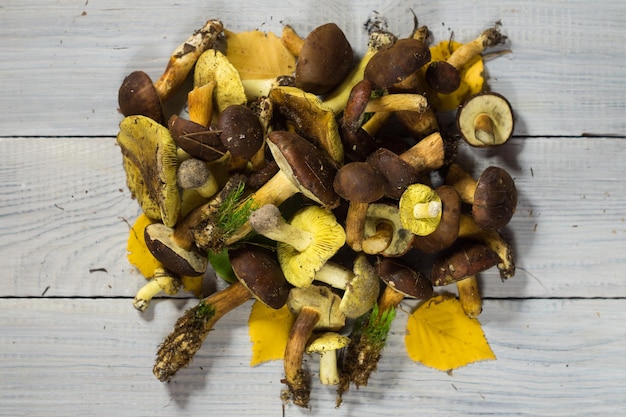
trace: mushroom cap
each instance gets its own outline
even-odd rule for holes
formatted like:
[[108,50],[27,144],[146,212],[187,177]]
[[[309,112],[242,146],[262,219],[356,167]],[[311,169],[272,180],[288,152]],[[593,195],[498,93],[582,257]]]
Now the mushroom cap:
[[284,131],[271,131],[267,137],[267,144],[273,156],[279,167],[292,182],[305,196],[329,209],[335,208],[340,204],[340,199],[333,189],[333,182],[337,169],[335,163],[322,151],[314,145],[295,133]]
[[376,271],[379,277],[390,287],[403,294],[407,297],[419,299],[429,299],[433,294],[433,286],[428,278],[421,273],[397,258],[393,258],[377,257],[376,267]]
[[412,38],[398,39],[394,44],[377,52],[368,63],[364,72],[364,77],[372,82],[376,88],[380,89],[393,87],[395,84],[399,83],[430,61],[431,56],[429,48],[421,41]]
[[507,171],[499,167],[491,166],[483,171],[477,182],[476,188],[474,192],[474,201],[472,205],[472,215],[475,221],[478,226],[488,230],[501,228],[508,224],[516,210],[517,202],[517,190],[513,179]]
[[164,118],[161,100],[155,87],[149,75],[142,71],[134,71],[124,78],[118,92],[118,103],[120,111],[124,116],[138,115],[142,115],[152,119],[159,123],[164,123]]
[[221,141],[225,148],[235,157],[248,160],[259,151],[264,142],[264,130],[258,117],[248,106],[236,104],[228,107],[219,115],[217,122],[217,129],[221,131],[220,136]]
[[249,244],[244,244],[228,251],[229,259],[234,272],[237,277],[257,299],[272,308],[278,309],[284,306],[287,300],[291,286],[287,282],[274,252],[269,249],[257,245]]
[[[496,146],[504,144],[512,136],[514,128],[514,118],[511,105],[505,97],[495,92],[481,92],[467,98],[457,111],[456,123],[459,131],[463,139],[469,144],[476,147]],[[486,128],[482,123],[487,123]]]
[[451,64],[445,61],[439,61],[437,60],[430,63],[425,72],[425,79],[429,87],[440,94],[448,94],[454,92],[459,86],[461,82],[460,71]]
[[494,266],[499,262],[499,256],[485,244],[462,242],[447,256],[434,262],[432,266],[430,278],[433,286],[445,286],[473,276]]
[[379,200],[384,196],[386,184],[382,175],[371,165],[365,162],[356,161],[345,164],[338,170],[334,179],[333,185],[336,192],[340,197],[350,202],[365,203],[370,203]]
[[161,223],[153,223],[144,228],[144,236],[146,245],[155,258],[159,260],[168,270],[176,274],[184,276],[195,276],[204,274],[207,267],[208,261],[206,256],[202,256],[193,250],[188,250],[180,245],[174,238],[174,230],[171,228]]
[[183,150],[193,157],[208,162],[218,159],[224,155],[227,149],[221,143],[219,131],[210,130],[202,125],[187,119],[182,118],[177,115],[172,115],[168,121],[168,127],[175,143]]
[[350,338],[342,335],[336,332],[323,332],[307,345],[306,353],[321,353],[338,350],[343,348],[347,346],[350,342]]
[[316,329],[339,330],[345,325],[346,317],[340,309],[340,297],[332,291],[329,287],[317,285],[311,285],[303,288],[295,287],[290,290],[286,305],[293,314],[298,315],[305,306],[312,308],[320,312],[320,318],[315,327]]
[[379,295],[380,287],[380,280],[374,268],[369,262],[365,254],[361,253],[355,258],[353,269],[354,276],[346,288],[339,307],[341,311],[345,314],[346,318],[357,318],[368,312],[376,303]]
[[128,188],[139,203],[147,216],[153,219],[160,220],[168,227],[173,227],[179,218],[180,210],[180,195],[177,184],[176,175],[178,160],[176,145],[167,128],[146,116],[135,115],[126,117],[120,122],[120,130],[117,136],[117,142],[120,146],[124,160]]
[[326,94],[338,86],[349,73],[353,65],[353,52],[350,44],[342,30],[334,23],[326,23],[312,30],[305,39],[298,58],[296,62],[295,77],[296,86],[305,91],[320,95]]
[[442,213],[440,222],[435,231],[426,236],[416,236],[413,242],[413,246],[422,252],[430,254],[438,252],[451,246],[456,240],[459,234],[461,210],[461,201],[460,197],[454,188],[449,185],[442,185],[435,190],[441,199],[442,207]]
[[412,248],[412,243],[417,236],[403,227],[401,222],[399,209],[397,205],[385,203],[371,203],[368,206],[364,227],[364,240],[363,244],[365,252],[365,242],[371,236],[375,235],[380,222],[385,222],[391,225],[393,229],[393,234],[388,246],[379,254],[386,257],[395,257],[402,256]]
[[[399,201],[400,218],[404,228],[419,236],[425,236],[434,232],[440,222],[442,213],[441,210],[441,200],[437,193],[427,185],[416,183],[408,186]],[[421,206],[426,213],[416,216],[416,209]]]
[[215,82],[214,99],[218,112],[221,112],[231,105],[236,104],[245,104],[247,100],[241,78],[236,68],[233,66],[225,55],[216,49],[207,49],[197,60],[194,71],[194,87],[200,87],[211,82]]
[[387,183],[385,191],[385,195],[390,198],[398,200],[409,185],[417,182],[420,178],[420,174],[413,166],[401,159],[399,155],[386,148],[379,148],[369,155],[366,162],[373,166],[385,179]]
[[279,262],[286,278],[291,284],[297,287],[304,287],[310,285],[314,279],[316,273],[345,243],[346,236],[343,227],[339,224],[331,211],[315,205],[311,205],[300,209],[295,213],[290,222],[291,226],[301,229],[311,234],[312,238],[312,243],[306,250],[299,251],[289,244],[278,242],[276,250]]

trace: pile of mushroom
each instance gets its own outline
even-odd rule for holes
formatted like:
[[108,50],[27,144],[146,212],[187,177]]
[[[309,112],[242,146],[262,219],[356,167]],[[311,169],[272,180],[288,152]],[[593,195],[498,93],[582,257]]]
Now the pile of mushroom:
[[[472,44],[446,62],[431,62],[427,27],[416,27],[414,32],[402,38],[374,26],[366,54],[357,59],[343,31],[333,23],[322,25],[303,38],[286,25],[281,40],[294,65],[266,80],[244,80],[223,49],[232,35],[217,18],[195,33],[174,52],[163,75],[154,84],[146,73],[135,71],[124,80],[119,91],[119,108],[123,116],[118,137],[129,189],[151,223],[144,230],[146,246],[162,266],[138,293],[134,304],[142,312],[159,292],[177,293],[183,277],[205,275],[215,255],[229,260],[236,281],[224,282],[218,292],[204,296],[197,306],[185,312],[159,349],[153,373],[162,381],[169,381],[180,368],[187,366],[220,316],[254,297],[274,309],[287,306],[295,318],[285,353],[285,398],[302,407],[309,407],[311,377],[303,362],[303,355],[320,352],[320,383],[338,386],[339,397],[352,385],[366,385],[381,355],[390,321],[404,298],[429,299],[435,286],[457,293],[468,316],[475,317],[482,311],[478,273],[495,266],[504,280],[514,275],[515,265],[511,247],[502,232],[516,211],[517,195],[514,181],[503,168],[491,166],[475,179],[456,159],[461,137],[472,147],[499,147],[512,135],[514,119],[510,105],[502,95],[486,91],[465,98],[457,107],[455,125],[438,128],[444,114],[431,104],[432,95],[451,93],[459,84],[459,69],[486,48],[505,42],[497,27],[489,30],[492,43]],[[188,116],[180,109],[167,115],[164,104],[180,91],[187,77],[193,78],[193,90],[187,93]],[[366,336],[375,327],[381,336],[375,343]]]

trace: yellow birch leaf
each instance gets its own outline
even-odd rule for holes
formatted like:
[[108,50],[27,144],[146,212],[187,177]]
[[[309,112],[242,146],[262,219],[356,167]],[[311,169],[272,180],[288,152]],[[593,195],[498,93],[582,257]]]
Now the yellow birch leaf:
[[407,333],[405,337],[405,347],[410,358],[427,366],[443,371],[449,371],[477,361],[496,359],[485,337],[480,324],[478,320],[470,318],[465,314],[460,303],[457,298],[446,296],[438,296],[431,299],[416,309],[409,317],[407,325]]
[[[470,60],[460,71],[460,75],[461,81],[459,86],[454,92],[447,94],[441,94],[429,90],[427,94],[429,101],[433,108],[439,111],[447,111],[454,110],[470,96],[482,91],[484,84],[483,72],[484,68],[482,57],[479,55]],[[431,47],[430,46],[431,58],[431,62],[436,61],[446,61],[455,50],[459,48],[462,44],[454,41],[443,41]],[[428,63],[422,69],[424,73],[428,67]],[[427,85],[425,82],[421,85]]]
[[252,345],[252,354],[250,366],[254,366],[269,361],[283,359],[286,346],[291,328],[295,319],[293,315],[285,305],[280,309],[273,309],[256,300],[252,307],[248,323],[249,325],[249,334]]
[[137,268],[144,277],[148,279],[154,277],[154,271],[158,268],[163,268],[163,266],[152,254],[148,249],[144,237],[144,230],[146,226],[155,222],[143,213],[137,219],[129,232],[129,235],[127,243],[127,258],[130,263]]

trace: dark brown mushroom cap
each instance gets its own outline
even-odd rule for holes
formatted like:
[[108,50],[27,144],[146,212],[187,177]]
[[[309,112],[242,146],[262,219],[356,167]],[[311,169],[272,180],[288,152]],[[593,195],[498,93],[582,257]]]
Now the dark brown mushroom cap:
[[230,152],[232,156],[248,160],[261,148],[264,140],[264,131],[258,116],[248,107],[244,105],[231,105],[221,112],[217,121],[217,128],[220,132],[220,139],[225,148]]
[[353,52],[350,44],[342,30],[335,23],[327,23],[316,28],[306,37],[296,63],[295,76],[295,86],[303,90],[318,95],[326,94],[339,85],[348,74],[353,66]]
[[385,195],[390,198],[398,200],[409,185],[420,181],[421,177],[420,173],[412,166],[403,160],[394,152],[386,148],[379,148],[370,154],[366,160],[371,166],[385,178],[386,182]]
[[354,85],[350,92],[346,105],[343,111],[342,124],[342,129],[346,130],[350,132],[355,132],[361,125],[363,119],[363,115],[371,96],[373,89],[373,84],[368,79],[363,79]]
[[461,79],[459,70],[448,62],[442,61],[432,61],[429,65],[425,73],[425,79],[430,88],[439,93],[444,94],[448,94],[454,92],[460,85]]
[[491,166],[484,170],[477,182],[476,188],[474,194],[474,201],[472,207],[472,213],[474,220],[479,227],[489,230],[503,227],[509,223],[516,209],[517,201],[517,190],[513,179],[507,171],[499,167]]
[[182,246],[174,237],[173,229],[160,223],[154,223],[147,226],[144,230],[144,236],[147,247],[154,257],[162,263],[167,269],[176,274],[183,276],[194,276],[201,275],[205,272],[208,262],[206,256],[202,256],[189,248]]
[[461,209],[461,198],[453,187],[448,185],[444,185],[439,187],[435,190],[441,199],[442,207],[442,214],[440,222],[434,232],[426,236],[416,236],[413,242],[413,246],[422,252],[430,254],[438,252],[452,246],[457,239],[459,233]]
[[496,265],[499,261],[499,257],[495,252],[485,245],[476,243],[467,243],[463,242],[453,249],[451,254],[434,262],[432,266],[430,278],[433,286],[445,286],[475,275]]
[[172,115],[168,121],[168,128],[176,145],[193,157],[208,162],[218,159],[223,156],[226,151],[225,147],[221,143],[219,132],[210,130],[202,125],[186,119],[182,118],[177,115]]
[[285,278],[274,252],[259,245],[245,244],[229,250],[228,254],[231,265],[236,276],[248,289],[257,299],[274,309],[278,309],[285,305],[291,287]]
[[384,196],[386,182],[379,172],[371,165],[365,162],[357,162],[348,163],[342,166],[337,172],[333,185],[336,192],[340,197],[350,202],[365,203],[370,203],[379,200]]
[[333,181],[338,168],[326,153],[296,133],[285,131],[272,131],[267,135],[268,146],[281,170],[291,179],[296,187],[306,196],[313,199],[329,209],[336,208],[341,202],[333,187]]
[[389,286],[408,297],[420,299],[429,299],[433,294],[433,285],[423,274],[411,267],[397,258],[379,257],[376,262],[376,271],[379,277]]
[[421,67],[430,61],[431,57],[429,48],[421,41],[411,38],[400,39],[388,48],[382,49],[375,54],[368,63],[365,69],[364,77],[372,82],[376,88],[389,88],[403,81],[405,78],[414,73]]
[[141,115],[148,117],[163,125],[164,119],[161,100],[151,79],[144,71],[134,71],[124,79],[118,91],[118,103],[120,111],[124,116]]

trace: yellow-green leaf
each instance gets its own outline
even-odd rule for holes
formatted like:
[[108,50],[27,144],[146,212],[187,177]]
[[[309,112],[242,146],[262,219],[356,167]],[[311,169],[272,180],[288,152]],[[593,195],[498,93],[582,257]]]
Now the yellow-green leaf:
[[432,298],[414,311],[409,317],[407,325],[407,333],[405,337],[405,345],[410,358],[427,366],[443,371],[449,371],[477,361],[496,359],[485,337],[480,324],[478,320],[470,318],[465,314],[458,299],[447,296],[438,296]]
[[270,308],[261,302],[256,301],[252,307],[248,323],[249,325],[249,334],[252,345],[252,354],[250,366],[255,366],[264,362],[283,359],[286,346],[291,328],[295,319],[293,315],[285,305],[279,310]]

